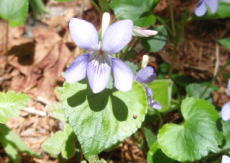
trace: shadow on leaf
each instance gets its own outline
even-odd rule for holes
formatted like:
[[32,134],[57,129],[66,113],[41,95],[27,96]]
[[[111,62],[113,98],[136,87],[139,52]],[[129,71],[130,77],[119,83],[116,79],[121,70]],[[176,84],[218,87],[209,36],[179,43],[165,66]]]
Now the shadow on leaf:
[[88,105],[91,110],[95,112],[99,112],[105,109],[110,107],[108,104],[109,98],[111,99],[112,109],[114,117],[119,121],[123,121],[127,120],[128,114],[128,108],[126,104],[119,98],[115,96],[112,95],[112,91],[107,89],[102,92],[95,94],[94,94],[88,89],[84,89],[86,90],[82,90],[73,95],[68,98],[67,99],[68,105],[72,107],[76,107],[84,103],[86,99],[88,101]]
[[69,106],[74,107],[75,107],[82,104],[86,100],[87,90],[82,90],[78,92],[72,96],[68,98],[67,97],[67,102]]
[[103,90],[105,91],[96,94],[90,93],[89,94],[87,97],[88,102],[90,109],[96,112],[98,112],[104,109],[105,109],[106,106],[108,102],[108,99],[111,93],[109,90]]
[[125,121],[127,119],[128,115],[128,109],[125,103],[120,99],[115,96],[111,95],[111,96],[112,105],[113,113],[115,117],[118,121]]

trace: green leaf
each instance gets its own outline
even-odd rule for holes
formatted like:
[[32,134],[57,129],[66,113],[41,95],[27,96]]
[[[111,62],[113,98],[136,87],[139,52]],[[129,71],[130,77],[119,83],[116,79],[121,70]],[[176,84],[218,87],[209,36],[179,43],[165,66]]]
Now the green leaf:
[[9,21],[9,24],[12,26],[18,26],[23,25],[25,21],[27,16],[28,8],[29,3],[28,0],[0,0],[0,17]]
[[5,152],[14,163],[21,163],[21,157],[18,151],[13,144],[12,144],[7,141],[1,141],[1,143],[3,147]]
[[30,5],[32,8],[32,10],[35,16],[37,16],[47,13],[47,10],[44,3],[43,4],[43,0],[29,0]]
[[179,161],[191,161],[198,160],[208,155],[208,152],[216,152],[220,149],[218,147],[222,142],[222,137],[221,133],[217,128],[217,121],[219,118],[219,114],[215,109],[213,105],[206,101],[201,99],[193,98],[186,98],[182,103],[181,108],[181,112],[185,120],[181,125],[173,124],[172,123],[164,125],[160,130],[158,136],[158,142],[162,151],[169,157]]
[[158,143],[153,143],[151,147],[147,154],[147,159],[148,163],[174,163],[175,161],[166,156],[160,149]]
[[155,29],[154,30],[158,31],[158,33],[156,36],[149,38],[145,39],[144,38],[142,42],[145,47],[151,52],[157,52],[161,50],[165,45],[168,38],[168,36],[166,28],[162,25],[163,26],[159,26]]
[[0,124],[0,141],[4,148],[6,153],[10,156],[10,158],[16,162],[20,162],[20,154],[19,156],[18,151],[23,152],[29,155],[33,156],[38,157],[39,155],[31,150],[17,135],[3,124]]
[[56,157],[61,153],[63,157],[67,159],[72,157],[75,153],[76,152],[75,145],[75,138],[73,134],[72,128],[67,124],[66,124],[65,128],[63,131],[59,131],[57,132],[52,136],[45,141],[42,145],[42,149],[50,154],[51,156]]
[[12,91],[10,91],[6,93],[0,93],[0,123],[6,123],[7,120],[18,115],[19,114],[19,110],[23,108],[28,103],[30,99],[27,95],[20,93],[16,93]]
[[62,153],[63,158],[67,159],[71,158],[75,155],[76,151],[76,137],[72,129],[69,125],[67,125],[64,131],[66,136],[68,136],[65,142],[63,147],[62,148],[61,155]]
[[155,24],[156,20],[156,16],[152,14],[148,14],[150,15],[140,17],[139,19],[135,21],[135,25],[137,26],[144,27],[150,26]]
[[230,38],[227,38],[219,40],[219,42],[225,49],[230,50]]
[[151,11],[158,1],[156,0],[144,0],[146,1],[140,0],[112,0],[111,4],[110,5],[114,12],[117,18],[122,19],[130,19],[134,21],[134,23],[144,14]]
[[224,121],[222,120],[223,134],[224,135],[225,143],[223,147],[221,148],[225,149],[229,149],[230,147],[230,121]]
[[133,89],[127,92],[114,91],[107,89],[102,92],[97,94],[92,94],[91,90],[87,89],[87,85],[78,83],[72,84],[65,83],[63,87],[58,89],[58,93],[60,97],[64,104],[65,112],[69,122],[78,138],[82,148],[83,152],[87,157],[91,155],[96,155],[102,151],[109,148],[133,134],[141,125],[145,117],[147,110],[147,99],[144,88],[136,82],[134,82]]
[[219,89],[214,85],[209,84],[211,83],[193,83],[188,85],[187,84],[186,91],[188,96],[191,97],[195,97],[202,98],[207,100],[211,100],[211,93]]
[[164,79],[162,80],[156,80],[149,84],[147,85],[152,89],[153,93],[153,100],[156,101],[162,105],[162,109],[158,111],[163,112],[168,111],[170,107],[172,91],[172,86],[173,84],[171,80],[168,80]]

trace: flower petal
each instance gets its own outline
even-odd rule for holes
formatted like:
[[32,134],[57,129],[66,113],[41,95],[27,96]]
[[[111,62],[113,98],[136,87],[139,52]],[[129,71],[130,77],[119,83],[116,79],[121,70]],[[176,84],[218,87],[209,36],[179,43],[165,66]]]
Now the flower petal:
[[102,41],[102,50],[110,54],[113,54],[118,52],[122,49],[130,42],[132,37],[133,23],[131,20],[120,20],[122,21],[118,21],[110,25],[105,31]]
[[151,88],[145,86],[146,93],[148,98],[148,103],[150,106],[153,102],[153,94]]
[[227,92],[227,93],[230,97],[230,78],[228,81]]
[[198,16],[202,16],[207,12],[207,8],[205,2],[204,4],[204,0],[200,0],[195,10],[195,15]]
[[74,61],[67,69],[64,73],[64,77],[67,82],[72,83],[79,81],[85,78],[86,74],[87,65],[89,60],[89,54],[83,54],[85,55],[78,56]]
[[151,107],[157,110],[161,110],[162,109],[162,105],[159,103],[155,101],[153,101],[150,105]]
[[92,60],[88,63],[87,72],[87,76],[89,83],[91,90],[92,88],[93,93],[98,93],[104,90],[107,85],[110,78],[111,68],[111,64],[108,57],[107,56],[103,56],[95,55],[90,59]]
[[158,31],[147,29],[142,28],[137,26],[134,26],[133,30],[133,34],[137,36],[144,37],[148,37],[156,35],[158,32]]
[[151,89],[151,88],[145,86],[146,93],[148,98],[148,102],[149,106],[157,110],[160,110],[162,108],[161,104],[160,104],[157,102],[153,100],[153,93]]
[[119,90],[123,91],[127,91],[131,90],[133,81],[134,80],[134,76],[132,71],[124,62],[119,59],[115,58],[112,58],[112,68],[114,79],[115,87]]
[[151,88],[145,86],[146,93],[148,97],[148,98],[152,100],[153,98],[153,94]]
[[225,104],[224,105],[222,108],[221,112],[221,116],[224,121],[226,121],[230,120],[230,102],[228,102]]
[[205,2],[210,9],[212,13],[215,13],[217,11],[218,7],[218,0],[205,0]]
[[86,50],[97,50],[98,48],[98,36],[97,32],[95,28],[90,22],[80,19],[76,18],[72,18],[69,24],[70,34],[72,38],[75,43],[76,44],[81,48],[85,49]]
[[144,68],[143,68],[138,72],[136,76],[136,80],[140,83],[148,84],[149,83],[153,81],[156,77],[156,73],[155,73],[153,68],[149,66],[148,66]]
[[230,163],[230,157],[226,155],[224,155],[223,154],[221,163]]

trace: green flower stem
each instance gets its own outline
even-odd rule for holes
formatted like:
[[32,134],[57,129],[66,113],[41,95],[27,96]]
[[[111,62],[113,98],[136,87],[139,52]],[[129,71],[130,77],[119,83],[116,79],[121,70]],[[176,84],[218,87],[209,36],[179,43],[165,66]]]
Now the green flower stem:
[[100,14],[102,15],[101,9],[100,8],[97,3],[93,0],[90,1],[91,3]]
[[160,124],[159,122],[159,127],[160,129],[163,125],[164,124],[163,119],[161,114],[157,109],[156,112],[159,119]]

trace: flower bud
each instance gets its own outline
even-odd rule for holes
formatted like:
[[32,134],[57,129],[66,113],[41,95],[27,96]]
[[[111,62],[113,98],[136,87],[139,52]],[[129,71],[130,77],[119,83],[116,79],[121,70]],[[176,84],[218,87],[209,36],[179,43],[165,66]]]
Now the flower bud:
[[133,30],[133,35],[141,37],[148,37],[156,35],[158,32],[154,30],[146,29],[136,26],[135,26]]

